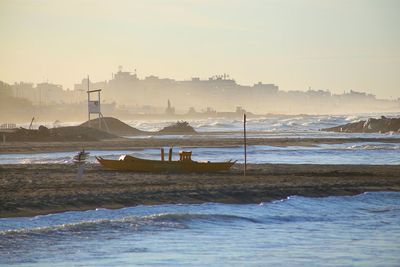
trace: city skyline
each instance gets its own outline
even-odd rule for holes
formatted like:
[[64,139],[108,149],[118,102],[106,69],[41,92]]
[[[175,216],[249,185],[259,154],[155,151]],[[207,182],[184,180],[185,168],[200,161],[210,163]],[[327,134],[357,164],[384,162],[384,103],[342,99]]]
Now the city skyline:
[[111,81],[118,72],[127,73],[131,75],[137,75],[137,79],[142,80],[152,79],[167,80],[175,82],[191,82],[195,80],[206,81],[219,78],[224,79],[231,80],[239,86],[250,87],[255,86],[258,84],[266,84],[276,86],[283,92],[301,92],[305,93],[313,91],[318,91],[330,93],[333,95],[340,95],[353,92],[361,93],[374,96],[379,99],[396,100],[400,99],[400,97],[380,97],[380,96],[362,89],[361,87],[357,89],[353,88],[343,89],[342,91],[338,90],[334,91],[329,88],[314,88],[310,86],[306,88],[300,88],[284,89],[279,84],[271,83],[267,81],[249,81],[249,83],[244,84],[239,82],[233,77],[230,74],[226,73],[211,75],[205,77],[201,77],[194,75],[190,77],[181,79],[176,79],[173,77],[165,77],[152,74],[140,76],[136,68],[132,70],[134,71],[126,70],[120,65],[118,69],[114,72],[110,72],[110,77],[104,78],[94,79],[93,76],[85,75],[70,83],[73,85],[66,87],[60,82],[52,80],[46,79],[37,82],[25,80],[13,81],[8,81],[0,79],[0,81],[5,82],[12,86],[22,84],[31,84],[33,87],[41,84],[49,84],[60,87],[65,91],[72,91],[77,90],[76,87],[85,81],[84,83],[86,87],[87,79],[89,76],[90,84],[94,83],[95,84]]
[[[153,112],[168,103],[168,109],[172,110],[171,103],[181,112],[200,110],[205,108],[223,111],[230,111],[240,107],[258,114],[272,113],[277,114],[301,114],[364,112],[384,112],[395,111],[399,109],[400,98],[395,100],[385,99],[377,99],[374,95],[363,92],[350,90],[341,94],[335,94],[329,91],[312,89],[307,91],[281,91],[278,85],[258,82],[250,86],[238,84],[226,74],[215,75],[207,79],[194,78],[182,81],[165,78],[161,78],[154,76],[138,77],[136,73],[125,72],[120,69],[108,80],[98,81],[90,79],[90,90],[102,89],[102,103],[112,104],[116,108],[127,110],[135,110],[140,113]],[[42,83],[35,86],[31,83],[19,83],[3,86],[10,96],[26,98],[34,105],[76,104],[83,103],[87,100],[88,79],[84,78],[74,85],[74,90],[62,90],[62,86],[56,84]]]
[[[112,73],[110,78],[95,80],[90,76],[86,76],[73,82],[72,88],[66,88],[60,82],[47,80],[35,83],[31,81],[15,81],[8,84],[12,87],[25,86],[29,86],[33,88],[44,85],[50,85],[58,88],[64,91],[77,91],[84,92],[87,87],[87,78],[89,78],[91,89],[102,89],[117,76],[121,74],[133,77],[139,81],[147,81],[152,80],[167,81],[179,83],[208,82],[221,80],[222,81],[230,81],[234,85],[245,88],[256,87],[260,85],[264,85],[271,86],[274,90],[282,92],[291,93],[299,92],[306,93],[318,92],[331,94],[332,96],[353,93],[358,93],[375,97],[384,100],[394,100],[389,98],[380,98],[374,94],[361,90],[355,90],[351,89],[340,92],[335,92],[327,88],[315,88],[309,87],[303,90],[299,89],[285,90],[280,87],[279,84],[269,83],[261,81],[255,81],[249,84],[241,84],[233,77],[226,73],[211,75],[208,77],[199,77],[194,75],[187,79],[180,80],[169,77],[161,77],[153,75],[139,76],[136,72],[136,68],[133,72],[124,70],[122,66],[119,66],[118,70]],[[400,98],[394,99],[395,100],[399,100]]]
[[276,84],[284,91],[294,90],[327,89],[336,94],[351,90],[363,91],[381,98],[395,99],[399,97],[400,77],[396,74],[400,66],[400,19],[397,15],[400,5],[398,1],[295,1],[232,1],[227,4],[222,1],[119,1],[115,2],[101,1],[6,1],[0,3],[0,32],[3,37],[0,53],[2,60],[0,68],[1,80],[10,83],[25,81],[36,83],[47,81],[59,83],[66,89],[73,89],[73,84],[87,75],[97,81],[111,78],[110,69],[122,64],[127,72],[137,70],[140,77],[152,75],[179,80],[188,80],[194,76],[204,79],[216,73],[228,73],[240,84],[251,85],[259,81]]

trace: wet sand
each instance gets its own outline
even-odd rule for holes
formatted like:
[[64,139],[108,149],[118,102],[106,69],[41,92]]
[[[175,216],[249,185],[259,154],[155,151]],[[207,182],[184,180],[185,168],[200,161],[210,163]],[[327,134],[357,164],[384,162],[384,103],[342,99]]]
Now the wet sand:
[[271,164],[249,165],[248,175],[243,177],[241,165],[236,165],[230,172],[207,174],[164,174],[134,173],[104,170],[97,164],[87,164],[83,180],[76,180],[76,166],[65,164],[44,164],[30,165],[0,165],[0,217],[31,216],[59,212],[77,210],[85,210],[99,208],[119,208],[127,206],[175,203],[199,203],[210,202],[233,203],[257,203],[285,198],[292,195],[315,197],[342,195],[352,195],[370,191],[400,191],[400,166],[332,165],[297,165]]
[[[173,146],[190,147],[227,147],[242,146],[244,141],[240,138],[217,138],[210,135],[204,138],[190,138],[184,139],[180,138],[162,139],[154,139],[150,138],[138,139],[129,139],[123,138],[99,141],[77,142],[12,142],[0,143],[0,153],[29,153],[56,152],[79,151],[83,149],[90,150],[127,150],[145,148],[156,148]],[[247,144],[250,145],[287,146],[314,146],[322,144],[334,144],[364,142],[375,142],[400,143],[400,138],[247,138]]]

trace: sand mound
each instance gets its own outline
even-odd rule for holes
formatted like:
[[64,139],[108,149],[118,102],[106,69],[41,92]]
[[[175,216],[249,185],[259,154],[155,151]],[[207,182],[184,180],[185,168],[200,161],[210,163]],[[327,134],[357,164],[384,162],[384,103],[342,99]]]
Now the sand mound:
[[188,122],[184,121],[178,121],[177,123],[169,126],[164,127],[164,128],[159,131],[158,130],[158,134],[195,134],[197,133],[192,126],[190,126]]
[[[90,120],[90,127],[116,135],[123,136],[136,135],[145,134],[146,132],[140,130],[130,126],[127,124],[115,118],[111,117],[106,117],[99,119],[100,118]],[[80,126],[89,127],[89,121],[86,121],[86,122],[80,125]]]
[[357,122],[347,124],[329,128],[323,129],[321,130],[325,131],[337,132],[356,133],[386,133],[391,132],[400,133],[400,118],[387,118],[383,116],[379,119],[369,118],[368,120],[364,120]]
[[[179,121],[173,125],[167,126],[160,130],[161,131],[153,132],[142,131],[133,127],[132,127],[125,123],[115,118],[111,117],[105,117],[103,118],[90,120],[90,127],[111,133],[120,136],[141,135],[145,134],[148,135],[166,134],[164,135],[173,134],[195,134],[196,132],[193,127],[190,126],[188,122],[183,121]],[[88,121],[80,125],[81,126],[89,127],[89,123]]]
[[109,139],[118,138],[115,135],[97,130],[92,128],[76,126],[54,128],[50,129],[43,126],[40,126],[38,130],[30,130],[23,128],[19,128],[12,132],[4,133],[7,141],[38,142],[57,142],[80,141],[97,141],[105,139]]
[[118,136],[146,135],[171,134],[194,134],[197,132],[186,122],[178,122],[175,124],[168,126],[157,132],[147,132],[134,128],[123,122],[115,118],[107,117],[100,119],[94,119],[90,121],[90,128],[88,121],[78,126],[51,128],[51,129],[41,126],[36,130],[29,130],[24,128],[20,128],[10,132],[4,132],[5,137],[7,142],[50,142],[93,141],[98,141],[106,139],[111,139],[118,138]]

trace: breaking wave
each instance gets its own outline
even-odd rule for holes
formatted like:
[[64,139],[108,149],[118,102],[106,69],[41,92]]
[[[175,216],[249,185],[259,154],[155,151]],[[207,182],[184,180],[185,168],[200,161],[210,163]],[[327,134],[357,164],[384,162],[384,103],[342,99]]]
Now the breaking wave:
[[346,149],[351,150],[400,150],[400,145],[396,144],[356,144],[358,145],[354,145],[347,147],[346,148]]
[[104,229],[121,230],[126,230],[128,229],[136,231],[158,228],[159,229],[184,229],[189,227],[185,223],[190,221],[213,222],[224,222],[241,221],[255,223],[260,222],[255,219],[232,215],[214,214],[186,214],[164,213],[163,213],[144,216],[132,216],[116,219],[102,219],[85,221],[48,226],[29,228],[4,230],[0,231],[0,236],[31,235],[46,234],[44,235],[59,234],[63,234],[87,232],[87,233],[101,231]]

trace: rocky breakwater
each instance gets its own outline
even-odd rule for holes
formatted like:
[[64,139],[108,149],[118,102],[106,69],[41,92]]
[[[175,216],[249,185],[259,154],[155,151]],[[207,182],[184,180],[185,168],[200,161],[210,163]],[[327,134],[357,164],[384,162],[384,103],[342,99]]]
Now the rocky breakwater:
[[329,128],[322,129],[322,131],[338,132],[353,133],[389,133],[391,132],[396,133],[400,133],[400,118],[388,118],[384,116],[380,116],[382,117],[378,119],[372,118],[367,119],[369,120],[363,120],[356,122],[346,124]]

